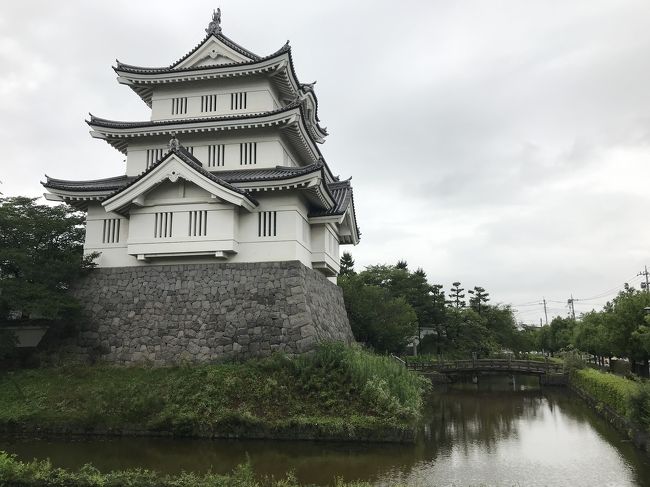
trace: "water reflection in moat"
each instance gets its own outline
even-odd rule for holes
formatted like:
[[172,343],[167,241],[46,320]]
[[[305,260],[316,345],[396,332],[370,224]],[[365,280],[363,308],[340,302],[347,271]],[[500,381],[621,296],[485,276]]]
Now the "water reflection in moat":
[[55,465],[72,468],[91,462],[103,470],[143,467],[174,473],[182,470],[226,472],[249,457],[257,473],[280,476],[291,469],[303,483],[330,484],[334,477],[369,480],[379,486],[397,483],[412,485],[448,485],[597,486],[650,485],[650,461],[595,415],[577,398],[560,389],[538,389],[536,379],[517,378],[514,386],[505,377],[480,379],[479,384],[460,384],[430,396],[421,439],[413,445],[254,441],[225,441],[146,439],[138,438],[83,441],[12,441],[0,439],[0,448],[16,453],[23,459],[49,457]]

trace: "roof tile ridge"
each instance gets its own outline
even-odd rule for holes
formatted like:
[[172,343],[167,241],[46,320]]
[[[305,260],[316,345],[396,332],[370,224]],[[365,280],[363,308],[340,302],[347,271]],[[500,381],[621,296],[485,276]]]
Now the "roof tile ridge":
[[45,174],[48,181],[64,182],[71,183],[87,183],[106,182],[110,182],[128,178],[130,176],[124,175],[119,175],[106,178],[93,179],[89,180],[70,180],[57,178],[53,178]]
[[136,65],[131,65],[117,61],[118,65],[113,67],[113,70],[117,72],[122,70],[131,72],[146,73],[156,73],[167,72],[182,73],[190,71],[203,71],[222,68],[230,68],[239,66],[244,67],[249,66],[272,59],[280,56],[286,52],[290,52],[290,50],[281,49],[271,54],[248,61],[206,65],[204,66],[192,66],[180,68],[175,66],[155,67],[140,66]]
[[240,45],[225,35],[221,31],[217,34],[211,34],[218,40],[223,42],[230,47],[242,54],[253,59],[254,60],[258,60],[262,57],[258,55]]
[[244,196],[252,202],[258,205],[258,202],[247,192],[239,189],[222,179],[217,177],[202,167],[202,163],[197,159],[184,147],[179,145],[179,148],[174,147],[170,148],[161,158],[144,171],[142,172],[127,184],[106,196],[105,201],[122,192],[143,178],[154,170],[166,160],[172,154],[179,156],[183,162],[198,172],[204,175],[215,182]]
[[[245,48],[223,34],[208,33],[204,38],[187,53],[176,61],[167,66],[157,67],[147,67],[123,63],[116,59],[117,65],[112,69],[117,70],[124,68],[131,68],[135,70],[149,70],[153,71],[162,70],[173,70],[180,64],[192,55],[212,37],[222,42],[240,54],[242,54],[254,61],[259,61],[264,59],[264,56],[260,56]],[[227,63],[231,65],[241,64],[242,63]]]
[[328,184],[328,186],[333,187],[339,188],[340,187],[352,187],[351,182],[351,178],[347,179],[338,181],[334,181]]
[[113,120],[94,116],[90,113],[90,120],[85,120],[87,124],[91,125],[97,122],[104,122],[114,124],[126,124],[159,125],[164,125],[178,123],[189,123],[205,121],[237,120],[241,119],[262,117],[279,114],[297,108],[301,108],[301,102],[296,100],[283,107],[278,108],[274,110],[263,112],[255,112],[232,115],[223,115],[211,117],[196,117],[176,119],[147,120],[133,121],[129,121]]
[[169,66],[151,67],[146,67],[138,65],[130,64],[121,62],[117,59],[115,59],[116,65],[111,67],[115,71],[119,71],[124,69],[141,70],[143,69],[148,70],[156,71],[161,70],[167,70],[171,68]]
[[169,65],[168,69],[172,69],[179,64],[188,58],[198,50],[209,38],[213,36],[213,34],[212,33],[208,33],[198,44],[187,53],[175,62]]
[[179,144],[179,147],[170,149],[168,153],[172,152],[178,155],[180,155],[183,160],[197,171],[205,175],[214,181],[236,192],[249,198],[251,198],[247,192],[236,187],[219,177],[215,174],[207,170],[203,167],[203,163],[199,160],[183,146]]

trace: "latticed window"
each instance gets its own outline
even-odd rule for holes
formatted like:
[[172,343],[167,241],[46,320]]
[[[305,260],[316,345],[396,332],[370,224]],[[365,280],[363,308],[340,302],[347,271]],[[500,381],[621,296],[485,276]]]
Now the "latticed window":
[[119,243],[120,225],[120,219],[103,219],[102,243]]
[[262,237],[277,236],[277,211],[264,211],[258,213],[258,236]]
[[197,211],[189,211],[189,218],[188,235],[196,237],[197,236],[207,236],[207,210],[201,210]]
[[213,112],[217,110],[217,95],[203,95],[201,98],[201,112]]
[[247,92],[238,92],[236,93],[231,93],[231,110],[238,110],[247,108]]
[[172,98],[172,115],[179,114],[187,114],[187,109],[188,97],[178,97],[176,98]]
[[257,143],[241,143],[240,146],[240,165],[249,165],[256,164],[257,154]]
[[146,152],[146,167],[147,169],[157,162],[159,160],[162,158],[164,152],[163,149],[148,149]]
[[154,227],[154,238],[165,238],[172,237],[173,217],[173,212],[155,212]]
[[208,167],[219,167],[225,165],[225,144],[209,145],[208,148]]

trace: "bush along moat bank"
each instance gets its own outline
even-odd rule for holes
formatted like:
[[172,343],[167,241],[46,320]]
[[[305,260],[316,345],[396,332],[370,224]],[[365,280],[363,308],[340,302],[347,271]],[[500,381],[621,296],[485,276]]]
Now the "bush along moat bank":
[[571,389],[590,405],[594,410],[634,443],[636,447],[650,454],[650,383],[619,376],[588,368],[583,368],[571,371],[569,382]]
[[[119,487],[126,486],[149,487],[301,487],[296,479],[290,474],[281,479],[265,478],[256,478],[249,463],[241,465],[228,475],[184,473],[172,476],[140,469],[102,473],[89,464],[75,472],[53,467],[49,461],[22,462],[0,450],[0,485],[19,487],[64,486],[87,487]],[[369,487],[370,484],[363,482],[354,482],[348,483],[338,479],[332,479],[336,487]]]
[[427,381],[412,373],[391,358],[372,354],[359,348],[334,343],[323,345],[313,354],[291,358],[280,354],[240,363],[162,368],[92,366],[71,366],[17,371],[0,374],[0,430],[6,434],[39,436],[84,434],[131,435],[163,435],[216,438],[256,438],[410,442],[415,440],[415,425],[421,412]]

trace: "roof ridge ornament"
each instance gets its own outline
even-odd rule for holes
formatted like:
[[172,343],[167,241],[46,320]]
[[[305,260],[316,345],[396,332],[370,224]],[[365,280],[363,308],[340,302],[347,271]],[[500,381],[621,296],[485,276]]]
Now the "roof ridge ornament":
[[221,13],[220,8],[215,9],[213,12],[212,19],[208,26],[205,30],[207,34],[217,35],[221,34],[222,30],[221,25]]
[[171,135],[172,137],[169,142],[169,150],[178,150],[180,146],[179,140],[178,140],[176,136],[176,132],[172,132]]

